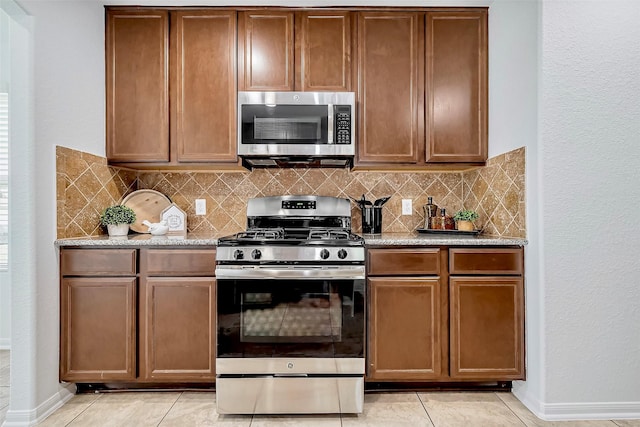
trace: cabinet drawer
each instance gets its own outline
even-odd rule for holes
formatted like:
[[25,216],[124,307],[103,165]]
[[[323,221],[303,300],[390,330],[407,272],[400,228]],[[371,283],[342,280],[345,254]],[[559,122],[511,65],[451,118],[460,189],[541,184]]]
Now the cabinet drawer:
[[147,274],[151,276],[158,275],[172,275],[213,276],[215,273],[215,265],[216,253],[215,249],[143,249],[141,252],[142,261],[141,265],[146,266],[145,270]]
[[440,275],[440,249],[436,248],[424,249],[372,249],[368,251],[367,264],[369,275]]
[[111,275],[136,275],[136,249],[66,249],[62,248],[60,253],[61,261],[61,272],[63,276],[78,275],[98,276]]
[[519,248],[453,248],[449,250],[450,252],[450,274],[522,274],[523,270],[523,250]]

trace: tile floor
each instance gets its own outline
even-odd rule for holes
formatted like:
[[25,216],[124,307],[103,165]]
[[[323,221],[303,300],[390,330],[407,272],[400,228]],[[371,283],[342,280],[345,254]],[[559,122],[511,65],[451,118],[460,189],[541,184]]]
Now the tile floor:
[[[477,392],[387,393],[374,393],[365,395],[364,413],[356,415],[278,416],[230,416],[217,414],[214,392],[121,392],[113,393],[75,395],[63,406],[42,422],[39,426],[86,426],[91,427],[114,426],[165,426],[229,426],[258,427],[280,426],[331,427],[371,426],[376,427],[501,427],[505,426],[530,427],[640,427],[640,420],[606,421],[546,422],[538,419],[510,393]],[[0,426],[4,421],[9,399],[9,351],[0,351]]]
[[217,414],[215,407],[215,392],[128,392],[123,393],[89,394],[76,395],[71,400],[41,423],[40,426],[190,426],[233,426],[256,427],[283,426],[331,427],[350,426],[399,427],[403,426],[420,427],[501,427],[505,426],[538,427],[640,427],[640,420],[620,421],[543,422],[530,413],[511,393],[476,392],[456,393],[378,393],[366,395],[364,413],[357,415],[275,416],[230,416]]

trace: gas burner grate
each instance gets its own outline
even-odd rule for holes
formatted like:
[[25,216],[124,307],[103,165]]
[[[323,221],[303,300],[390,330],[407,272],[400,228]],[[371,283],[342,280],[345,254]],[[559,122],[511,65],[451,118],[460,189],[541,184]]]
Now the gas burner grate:
[[348,231],[340,230],[309,230],[308,240],[319,239],[343,240],[347,240],[350,238],[350,234]]
[[252,229],[242,232],[238,233],[236,237],[238,239],[252,240],[265,239],[283,239],[285,234],[284,229],[282,228],[263,228],[259,229]]

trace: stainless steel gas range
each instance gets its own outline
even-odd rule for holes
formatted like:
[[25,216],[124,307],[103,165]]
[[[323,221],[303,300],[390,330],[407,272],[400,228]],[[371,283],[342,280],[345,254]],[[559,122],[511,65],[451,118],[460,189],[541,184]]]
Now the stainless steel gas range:
[[365,360],[365,256],[363,238],[351,233],[351,212],[349,200],[323,196],[279,196],[250,199],[247,208],[247,231],[219,239],[216,266],[217,288],[217,324],[216,395],[218,412],[222,414],[331,413],[359,413],[363,411]]

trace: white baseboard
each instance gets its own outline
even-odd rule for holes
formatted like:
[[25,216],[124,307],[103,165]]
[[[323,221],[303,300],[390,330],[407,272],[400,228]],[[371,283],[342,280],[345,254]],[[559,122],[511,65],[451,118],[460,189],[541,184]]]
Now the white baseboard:
[[11,348],[11,342],[10,338],[0,338],[0,350],[10,350]]
[[65,404],[68,400],[72,398],[75,393],[75,384],[71,383],[65,385],[47,400],[34,409],[28,410],[10,410],[6,413],[3,427],[31,427],[41,422],[52,413]]
[[550,421],[583,420],[602,420],[625,419],[640,419],[640,402],[588,402],[586,403],[562,403],[544,404],[542,407],[542,416],[538,415],[542,419]]

